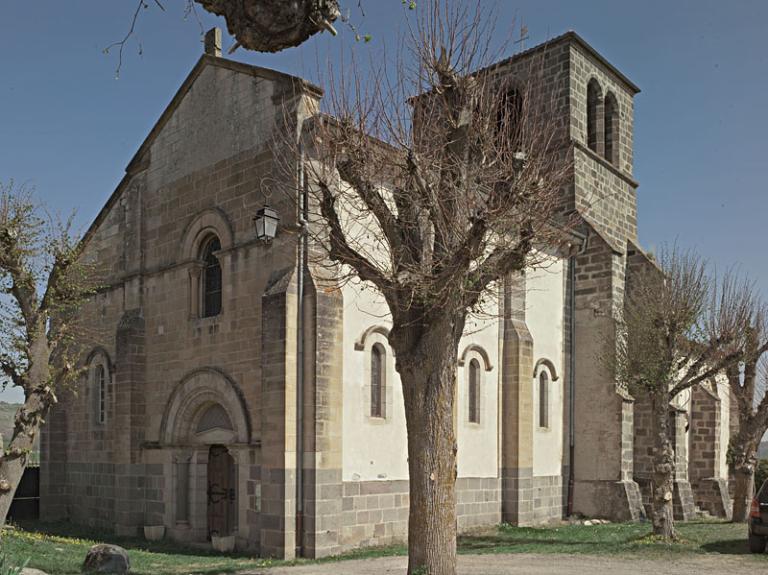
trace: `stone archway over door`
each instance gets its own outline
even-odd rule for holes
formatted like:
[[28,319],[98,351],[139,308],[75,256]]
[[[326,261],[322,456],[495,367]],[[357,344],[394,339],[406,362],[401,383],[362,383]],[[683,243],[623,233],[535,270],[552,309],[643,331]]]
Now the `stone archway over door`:
[[234,459],[225,446],[221,445],[214,445],[209,448],[208,462],[207,515],[209,536],[216,536],[223,537],[231,535],[234,531],[235,524],[237,491],[237,483]]
[[254,461],[256,456],[251,445],[251,424],[242,394],[238,386],[219,370],[208,368],[194,371],[182,380],[172,393],[163,417],[161,438],[163,447],[173,456],[173,482],[167,502],[166,524],[172,531],[170,535],[188,541],[203,542],[210,541],[212,534],[221,537],[235,536],[237,545],[251,545],[248,520],[250,509],[246,486],[249,475],[249,461]]

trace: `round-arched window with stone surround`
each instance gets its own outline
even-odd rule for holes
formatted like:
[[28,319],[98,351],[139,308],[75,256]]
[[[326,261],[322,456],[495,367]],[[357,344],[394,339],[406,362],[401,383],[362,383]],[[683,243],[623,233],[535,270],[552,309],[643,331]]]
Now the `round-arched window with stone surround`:
[[379,343],[374,343],[371,349],[370,386],[371,390],[370,411],[370,416],[374,418],[385,418],[386,394],[386,353],[383,345]]
[[458,359],[459,368],[463,371],[463,378],[464,384],[461,388],[467,390],[461,392],[460,411],[466,413],[465,422],[478,425],[482,423],[485,416],[483,413],[486,408],[484,404],[486,399],[483,385],[485,377],[482,373],[494,371],[490,356],[482,346],[475,343],[471,343],[465,347]]
[[200,259],[202,266],[202,271],[200,276],[201,310],[201,317],[207,318],[216,316],[220,314],[222,310],[222,295],[223,289],[221,264],[217,253],[221,251],[221,242],[217,236],[212,235],[203,242],[200,255]]
[[223,255],[234,247],[234,235],[232,227],[226,215],[222,210],[216,208],[203,211],[189,224],[184,232],[181,246],[180,261],[186,262],[189,270],[189,309],[191,318],[206,318],[219,316],[225,309],[225,304],[223,300],[224,284],[226,277]]
[[603,150],[604,137],[603,130],[603,99],[602,90],[598,81],[594,77],[587,83],[587,108],[586,121],[587,135],[586,142],[588,147],[594,152],[602,154]]
[[90,421],[97,426],[103,426],[108,423],[111,394],[111,382],[112,378],[110,358],[105,350],[98,348],[89,355],[87,361],[87,368],[89,407]]
[[476,358],[470,359],[468,370],[468,419],[470,423],[475,423],[479,424],[481,419],[481,414],[480,405],[482,376],[480,363]]
[[550,428],[550,379],[548,371],[546,369],[542,369],[539,374],[538,379],[538,428]]

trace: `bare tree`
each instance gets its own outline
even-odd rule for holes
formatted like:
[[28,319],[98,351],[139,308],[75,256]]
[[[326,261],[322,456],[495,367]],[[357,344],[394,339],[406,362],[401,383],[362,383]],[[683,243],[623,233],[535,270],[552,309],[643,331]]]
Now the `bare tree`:
[[752,497],[755,489],[754,482],[758,450],[761,439],[768,429],[768,395],[765,390],[768,376],[768,310],[761,306],[754,311],[745,327],[744,345],[738,362],[733,363],[727,370],[728,383],[738,405],[738,431],[730,440],[728,456],[730,466],[735,475],[735,486],[732,521],[737,522],[747,522]]
[[628,276],[627,299],[624,310],[618,321],[618,335],[607,355],[609,362],[616,358],[615,371],[617,380],[637,396],[642,396],[650,402],[652,422],[651,434],[654,444],[651,510],[654,534],[667,539],[676,539],[673,512],[673,499],[675,460],[669,418],[670,403],[684,391],[711,379],[738,360],[743,338],[743,327],[753,308],[754,298],[750,284],[728,273],[719,281],[709,275],[705,262],[693,253],[670,249],[662,252],[658,267],[647,266]]
[[325,266],[335,284],[354,277],[381,294],[388,305],[392,324],[389,336],[403,388],[407,426],[410,494],[408,574],[453,575],[456,568],[456,504],[457,444],[453,421],[458,346],[470,313],[490,306],[502,280],[543,258],[542,251],[564,242],[567,217],[557,218],[572,160],[567,135],[554,124],[553,102],[534,97],[543,59],[533,60],[524,77],[511,78],[503,66],[482,68],[492,60],[490,39],[493,35],[489,16],[479,6],[435,1],[419,7],[418,22],[410,32],[391,76],[386,66],[364,72],[353,62],[328,82],[328,114],[316,116],[307,126],[308,226],[316,266]]
[[13,432],[4,451],[0,453],[0,526],[4,523],[14,495],[22,476],[36,436],[51,406],[55,404],[58,391],[76,380],[79,374],[75,337],[77,333],[77,309],[92,292],[89,268],[78,260],[80,244],[70,235],[70,223],[55,224],[45,217],[24,189],[14,189],[12,184],[0,187],[0,385],[18,387],[24,392],[25,400],[16,413]]

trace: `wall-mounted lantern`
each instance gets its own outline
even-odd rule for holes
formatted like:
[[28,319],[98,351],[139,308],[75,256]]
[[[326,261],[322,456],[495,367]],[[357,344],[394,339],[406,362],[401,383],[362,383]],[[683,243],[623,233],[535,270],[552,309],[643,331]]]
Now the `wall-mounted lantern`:
[[280,219],[277,211],[266,205],[258,210],[256,215],[253,219],[256,231],[256,235],[257,239],[268,243],[276,237],[278,226]]

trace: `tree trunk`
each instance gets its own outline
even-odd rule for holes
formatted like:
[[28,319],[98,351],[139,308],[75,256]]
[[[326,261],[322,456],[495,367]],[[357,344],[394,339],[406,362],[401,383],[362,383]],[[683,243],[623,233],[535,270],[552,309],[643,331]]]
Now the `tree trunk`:
[[[12,501],[26,467],[29,455],[34,446],[34,439],[38,433],[43,416],[47,413],[54,396],[46,388],[42,389],[38,386],[28,393],[25,402],[16,412],[13,434],[10,442],[0,453],[0,526],[5,525]],[[39,345],[32,348],[37,357],[42,357],[42,361],[34,362],[29,372],[30,378],[35,377],[34,381],[48,381],[49,370],[47,349]]]
[[754,475],[755,471],[754,466],[741,466],[735,469],[735,488],[734,492],[732,522],[747,522],[749,516],[751,501],[754,495]]
[[458,338],[454,336],[455,327],[429,327],[430,333],[424,336],[416,349],[395,350],[403,388],[408,438],[410,493],[410,504],[408,534],[408,548],[409,554],[408,575],[456,575],[456,546],[457,528],[455,487],[457,471],[457,448],[454,427],[454,402],[456,379]]
[[652,512],[653,534],[668,540],[673,540],[677,537],[674,525],[674,510],[673,503],[675,468],[675,454],[669,437],[669,400],[668,393],[662,392],[651,393],[651,402],[653,414],[654,452],[652,483]]
[[28,456],[32,449],[34,443],[33,438],[37,430],[28,428],[17,422],[11,441],[4,449],[4,453],[0,457],[0,526],[5,525],[10,508],[16,491],[24,473],[27,464]]

